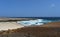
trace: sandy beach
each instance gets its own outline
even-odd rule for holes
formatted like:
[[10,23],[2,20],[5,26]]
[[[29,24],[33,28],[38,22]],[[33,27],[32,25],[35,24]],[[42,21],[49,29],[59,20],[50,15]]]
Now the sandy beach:
[[3,30],[14,29],[25,27],[15,22],[0,22],[0,31]]

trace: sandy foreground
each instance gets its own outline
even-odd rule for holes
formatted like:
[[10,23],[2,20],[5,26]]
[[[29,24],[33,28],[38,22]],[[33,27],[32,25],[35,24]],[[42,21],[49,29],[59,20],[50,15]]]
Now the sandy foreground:
[[21,25],[16,23],[17,22],[0,22],[0,31],[3,30],[14,29],[20,28],[25,27]]

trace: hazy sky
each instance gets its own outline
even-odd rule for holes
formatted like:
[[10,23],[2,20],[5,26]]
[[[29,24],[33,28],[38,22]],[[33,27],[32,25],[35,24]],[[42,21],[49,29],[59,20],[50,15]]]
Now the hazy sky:
[[58,16],[60,17],[60,0],[0,0],[0,16],[4,16],[15,17],[34,17],[32,16],[39,17],[46,17],[44,16],[51,17],[57,17],[55,16],[59,17]]

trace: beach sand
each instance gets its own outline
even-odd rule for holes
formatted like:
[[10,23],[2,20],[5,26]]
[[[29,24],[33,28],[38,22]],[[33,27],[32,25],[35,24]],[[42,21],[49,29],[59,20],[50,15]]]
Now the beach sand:
[[21,25],[16,23],[17,22],[0,22],[0,31],[5,30],[11,29],[15,29],[25,27]]

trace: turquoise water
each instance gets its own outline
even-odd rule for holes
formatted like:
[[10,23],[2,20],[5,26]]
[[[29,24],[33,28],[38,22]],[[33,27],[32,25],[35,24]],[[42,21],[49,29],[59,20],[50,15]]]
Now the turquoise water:
[[32,26],[37,25],[41,25],[46,24],[51,22],[55,22],[60,21],[60,20],[53,20],[41,19],[35,19],[37,20],[32,20],[24,21],[20,21],[16,22],[24,26],[29,26],[34,25]]

